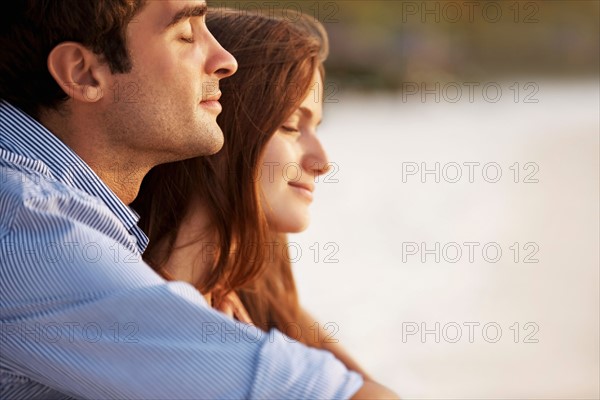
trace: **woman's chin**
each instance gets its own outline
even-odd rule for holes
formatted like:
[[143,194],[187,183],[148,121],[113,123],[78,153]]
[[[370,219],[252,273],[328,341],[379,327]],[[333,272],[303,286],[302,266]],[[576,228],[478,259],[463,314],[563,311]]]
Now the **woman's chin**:
[[308,215],[294,218],[291,218],[288,214],[287,218],[283,219],[283,218],[275,222],[270,224],[274,229],[276,231],[282,233],[299,233],[305,231],[308,227],[310,222],[310,218]]

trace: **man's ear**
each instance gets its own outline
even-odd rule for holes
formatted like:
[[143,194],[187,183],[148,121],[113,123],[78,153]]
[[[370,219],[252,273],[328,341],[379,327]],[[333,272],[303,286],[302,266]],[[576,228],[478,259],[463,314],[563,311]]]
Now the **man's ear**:
[[110,74],[110,70],[106,64],[100,62],[100,57],[84,46],[80,43],[74,42],[62,42],[52,49],[48,57],[47,62],[48,69],[50,73],[59,85],[69,97],[76,101],[91,103],[99,101],[103,96],[110,78],[107,74]]

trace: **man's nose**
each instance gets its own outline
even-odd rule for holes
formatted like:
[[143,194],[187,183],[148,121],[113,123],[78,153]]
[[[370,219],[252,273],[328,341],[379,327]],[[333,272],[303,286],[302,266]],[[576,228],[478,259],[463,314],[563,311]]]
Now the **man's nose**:
[[215,75],[219,79],[227,78],[235,73],[238,68],[237,62],[233,55],[223,48],[209,31],[209,38],[210,42],[208,48],[206,71],[208,74]]

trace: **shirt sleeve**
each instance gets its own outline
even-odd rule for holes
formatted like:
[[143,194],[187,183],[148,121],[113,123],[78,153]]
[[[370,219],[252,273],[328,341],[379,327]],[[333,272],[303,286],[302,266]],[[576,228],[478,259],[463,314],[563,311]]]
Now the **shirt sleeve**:
[[110,210],[92,207],[83,199],[53,195],[24,201],[13,213],[9,224],[0,226],[0,366],[68,395],[79,398],[210,399],[264,398],[350,398],[362,385],[361,376],[349,371],[328,352],[308,348],[280,334],[266,333],[255,328],[232,320],[207,306],[203,297],[190,285],[180,282],[166,282],[141,260],[139,254],[114,238],[124,234],[120,232],[108,235]]

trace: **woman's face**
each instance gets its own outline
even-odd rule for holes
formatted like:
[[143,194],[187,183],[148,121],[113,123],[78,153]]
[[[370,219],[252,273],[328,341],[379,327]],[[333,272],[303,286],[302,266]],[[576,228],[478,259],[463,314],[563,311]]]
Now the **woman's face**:
[[260,184],[264,197],[262,202],[270,227],[277,232],[287,233],[300,232],[308,227],[309,219],[309,207],[312,201],[316,178],[327,171],[328,158],[316,134],[317,127],[321,121],[323,108],[323,83],[318,69],[313,76],[313,81],[306,96],[299,107],[275,133],[266,145],[260,169]]

